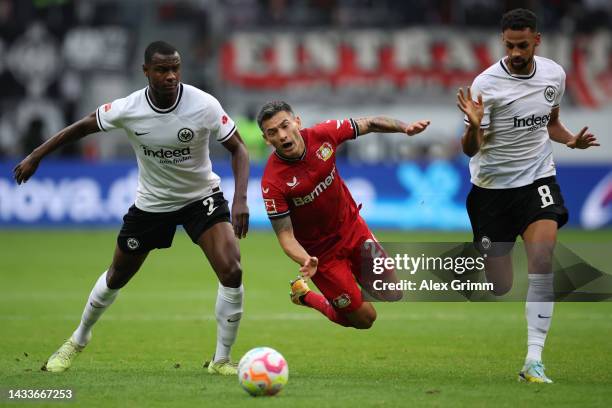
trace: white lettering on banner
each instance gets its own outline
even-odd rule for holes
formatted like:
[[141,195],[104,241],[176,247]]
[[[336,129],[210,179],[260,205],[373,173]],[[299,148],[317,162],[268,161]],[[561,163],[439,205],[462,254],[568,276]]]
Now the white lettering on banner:
[[[496,31],[461,31],[455,30],[414,28],[405,30],[349,30],[341,32],[313,30],[302,32],[240,32],[233,34],[223,46],[220,71],[223,79],[248,89],[273,88],[325,86],[393,87],[397,89],[417,89],[421,86],[452,88],[469,82],[481,71],[497,61],[503,54],[503,46]],[[595,107],[612,99],[612,93],[606,84],[612,74],[610,30],[587,37],[573,38],[559,34],[550,34],[540,47],[539,55],[550,58],[562,65],[568,74],[568,79],[585,85],[567,88],[582,105]],[[585,69],[575,69],[574,64],[578,64]]]
[[252,33],[240,33],[234,37],[233,45],[235,52],[235,69],[238,74],[264,73],[266,70],[263,55],[265,48],[265,39]]
[[385,40],[380,30],[361,30],[349,39],[356,53],[356,63],[362,70],[371,71],[376,70],[380,68],[380,60],[379,55],[381,46],[385,45]]
[[320,70],[324,72],[334,72],[338,69],[340,62],[340,56],[337,51],[339,42],[339,37],[337,33],[333,32],[315,32],[306,33],[303,40],[304,50],[307,55],[313,55],[317,58],[308,58],[306,65],[308,72],[315,70]]
[[276,63],[279,71],[284,74],[294,72],[297,68],[296,66],[298,62],[297,49],[295,45],[296,40],[294,36],[285,34],[279,34],[277,38],[278,49],[278,55],[283,57],[277,59]]
[[469,38],[462,36],[455,36],[453,35],[448,37],[446,50],[448,54],[448,61],[446,65],[451,70],[474,71],[478,70],[479,66],[477,59],[474,56],[473,45]]
[[124,177],[117,179],[110,184],[107,196],[104,200],[100,183],[93,178],[83,177],[55,180],[47,178],[34,178],[20,186],[8,179],[0,178],[0,220],[6,222],[38,223],[46,219],[52,222],[74,222],[119,221],[134,201],[137,184],[137,172],[133,171]]
[[405,30],[397,31],[392,34],[392,41],[391,45],[394,50],[394,65],[400,69],[407,69],[411,67],[420,68],[426,68],[431,66],[431,54],[430,50],[429,37],[425,31],[418,29]]

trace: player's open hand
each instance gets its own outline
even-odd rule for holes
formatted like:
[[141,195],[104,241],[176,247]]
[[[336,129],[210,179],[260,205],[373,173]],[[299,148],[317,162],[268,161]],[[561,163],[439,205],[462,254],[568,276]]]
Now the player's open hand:
[[238,239],[245,238],[247,234],[249,226],[249,209],[247,205],[245,200],[234,200],[232,206],[231,214],[232,218],[232,223],[234,230],[235,235]]
[[479,128],[484,114],[484,106],[483,101],[482,94],[478,94],[477,101],[472,100],[472,95],[470,87],[467,87],[467,97],[464,93],[463,89],[459,88],[457,95],[458,102],[457,105],[460,110],[467,116],[469,121],[472,126]]
[[405,130],[405,133],[410,136],[423,132],[429,125],[431,123],[430,120],[421,120],[410,124]]
[[21,184],[27,182],[29,179],[36,171],[40,162],[40,160],[30,154],[19,163],[13,170],[14,179],[16,180],[17,184]]
[[308,258],[308,259],[300,269],[299,271],[302,276],[306,281],[316,273],[318,264],[318,258],[316,257],[312,257],[312,256]]
[[587,131],[589,127],[584,127],[578,134],[574,136],[573,140],[572,140],[565,144],[572,149],[578,148],[576,149],[586,149],[590,147],[599,146],[601,145],[597,141],[596,137],[591,133]]

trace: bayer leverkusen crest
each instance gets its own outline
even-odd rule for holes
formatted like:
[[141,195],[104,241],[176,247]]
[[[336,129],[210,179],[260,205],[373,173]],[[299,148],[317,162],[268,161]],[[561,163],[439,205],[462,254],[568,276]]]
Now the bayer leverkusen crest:
[[331,157],[333,153],[333,149],[331,144],[327,142],[324,142],[319,148],[316,153],[317,157],[321,160],[326,161]]

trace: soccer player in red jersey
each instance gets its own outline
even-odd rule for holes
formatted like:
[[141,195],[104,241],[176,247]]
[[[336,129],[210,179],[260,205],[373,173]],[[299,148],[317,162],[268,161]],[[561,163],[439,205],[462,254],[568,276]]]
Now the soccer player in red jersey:
[[[376,318],[376,312],[371,303],[364,301],[356,279],[360,279],[363,247],[377,256],[386,256],[360,214],[358,207],[336,169],[336,152],[339,145],[346,141],[371,132],[404,133],[410,136],[424,131],[431,121],[423,120],[408,124],[401,121],[385,117],[370,117],[359,119],[329,120],[310,128],[302,128],[301,120],[286,102],[275,101],[265,104],[260,110],[257,120],[266,142],[276,149],[267,162],[262,180],[262,192],[267,213],[280,244],[286,254],[300,265],[300,277],[291,283],[291,298],[294,303],[316,309],[337,324],[360,329],[370,328]],[[311,278],[323,295],[310,291],[305,281]],[[387,294],[386,300],[399,300],[401,293]]]

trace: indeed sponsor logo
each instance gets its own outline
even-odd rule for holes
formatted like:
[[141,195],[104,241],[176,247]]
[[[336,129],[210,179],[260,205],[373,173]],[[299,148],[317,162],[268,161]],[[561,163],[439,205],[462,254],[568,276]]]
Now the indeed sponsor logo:
[[550,114],[539,116],[532,114],[531,116],[523,118],[515,117],[513,118],[514,122],[514,128],[520,127],[521,128],[526,127],[530,128],[527,130],[535,130],[541,127],[546,126],[550,119]]
[[313,191],[307,195],[303,197],[294,197],[293,202],[296,207],[304,205],[309,203],[313,201],[324,191],[332,184],[335,178],[336,168],[334,166],[329,175],[322,181],[318,183]]
[[142,146],[145,156],[149,156],[159,158],[163,158],[182,157],[191,155],[190,148],[191,147],[179,148],[173,150],[161,148],[157,150],[153,150],[143,144]]

